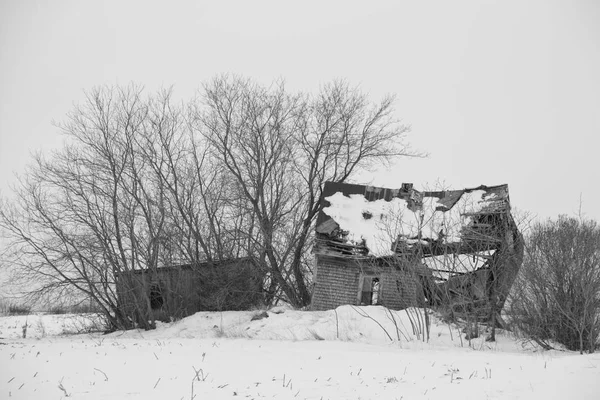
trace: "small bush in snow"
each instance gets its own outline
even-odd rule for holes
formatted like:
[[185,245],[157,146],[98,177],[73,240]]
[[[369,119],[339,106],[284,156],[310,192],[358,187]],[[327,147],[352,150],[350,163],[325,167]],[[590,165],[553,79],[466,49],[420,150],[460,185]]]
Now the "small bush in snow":
[[48,312],[50,314],[66,314],[67,312],[66,308],[62,306],[58,305],[57,306],[53,306]]
[[27,305],[19,304],[9,304],[8,307],[8,314],[11,315],[27,315],[31,313],[31,307]]

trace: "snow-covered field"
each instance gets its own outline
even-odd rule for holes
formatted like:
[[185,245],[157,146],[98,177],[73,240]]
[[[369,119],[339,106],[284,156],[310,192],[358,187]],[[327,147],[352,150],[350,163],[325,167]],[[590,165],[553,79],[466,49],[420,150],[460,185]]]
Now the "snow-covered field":
[[[201,313],[171,324],[162,324],[154,331],[128,331],[109,334],[68,334],[85,328],[95,321],[89,316],[59,315],[36,315],[0,318],[0,399],[226,399],[245,398],[308,399],[594,399],[600,398],[600,355],[588,355],[559,351],[541,351],[531,346],[524,346],[509,333],[500,332],[495,343],[485,342],[485,333],[469,343],[459,329],[433,318],[429,343],[418,339],[406,311],[390,313],[381,307],[343,307],[328,312],[305,312],[279,308],[268,311],[268,318],[250,321],[258,312]],[[22,338],[25,321],[27,325],[27,338]],[[417,315],[412,313],[412,323],[418,325]]]

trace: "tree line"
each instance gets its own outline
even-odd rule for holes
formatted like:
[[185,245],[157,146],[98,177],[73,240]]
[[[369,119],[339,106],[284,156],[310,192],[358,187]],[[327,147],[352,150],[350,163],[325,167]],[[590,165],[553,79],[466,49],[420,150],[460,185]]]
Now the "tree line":
[[192,101],[175,102],[172,90],[166,89],[148,95],[139,85],[100,87],[86,92],[84,101],[73,108],[58,126],[65,138],[65,145],[51,154],[37,154],[15,188],[14,200],[0,203],[0,226],[9,242],[5,262],[18,270],[17,278],[23,282],[35,282],[36,295],[62,296],[75,290],[96,302],[117,329],[131,323],[121,311],[115,289],[115,277],[123,271],[250,256],[256,260],[256,266],[265,276],[265,302],[270,303],[282,298],[297,308],[310,304],[312,260],[311,253],[313,223],[319,210],[324,181],[347,182],[361,171],[384,164],[397,157],[417,155],[404,140],[409,128],[396,118],[393,95],[374,102],[360,90],[341,80],[325,84],[315,93],[291,92],[281,80],[266,86],[241,77],[223,75],[204,83]]

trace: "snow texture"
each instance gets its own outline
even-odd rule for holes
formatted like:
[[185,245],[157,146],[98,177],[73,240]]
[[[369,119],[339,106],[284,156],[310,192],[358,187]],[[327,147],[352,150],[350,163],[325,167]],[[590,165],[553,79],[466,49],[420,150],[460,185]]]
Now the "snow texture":
[[[247,312],[199,313],[177,322],[159,325],[155,331],[116,332],[108,335],[97,334],[50,336],[62,330],[70,330],[68,320],[93,324],[93,319],[76,316],[54,316],[0,317],[0,398],[13,399],[145,399],[225,399],[248,398],[305,399],[558,399],[566,398],[597,399],[600,392],[600,354],[584,355],[562,351],[542,351],[522,344],[509,334],[500,330],[496,343],[484,342],[485,334],[469,343],[457,326],[445,324],[432,316],[430,339],[427,343],[414,328],[424,310],[391,311],[377,306],[361,307],[343,306],[335,310],[319,312],[296,311],[282,307],[268,310],[268,318],[252,321],[252,317],[261,311]],[[32,324],[26,338],[22,339],[22,324],[26,320]]]

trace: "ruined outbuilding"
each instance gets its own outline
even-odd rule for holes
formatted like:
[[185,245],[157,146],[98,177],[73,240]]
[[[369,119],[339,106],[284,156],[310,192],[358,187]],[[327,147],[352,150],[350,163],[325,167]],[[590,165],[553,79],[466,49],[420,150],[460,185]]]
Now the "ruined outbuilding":
[[418,191],[410,184],[402,184],[401,188],[391,189],[360,185],[327,182],[323,190],[322,210],[317,219],[315,244],[316,268],[312,306],[314,310],[331,309],[344,304],[367,305],[381,304],[393,309],[400,309],[412,306],[445,306],[455,313],[465,313],[482,318],[498,316],[522,262],[523,252],[522,238],[510,212],[508,185],[486,186],[460,190]]
[[220,261],[202,262],[179,265],[165,266],[153,269],[137,269],[119,273],[116,278],[116,286],[120,310],[136,321],[140,312],[144,315],[150,314],[155,320],[167,320],[180,318],[191,315],[199,311],[217,311],[244,310],[262,305],[263,300],[262,275],[253,264],[253,258],[241,258]]

